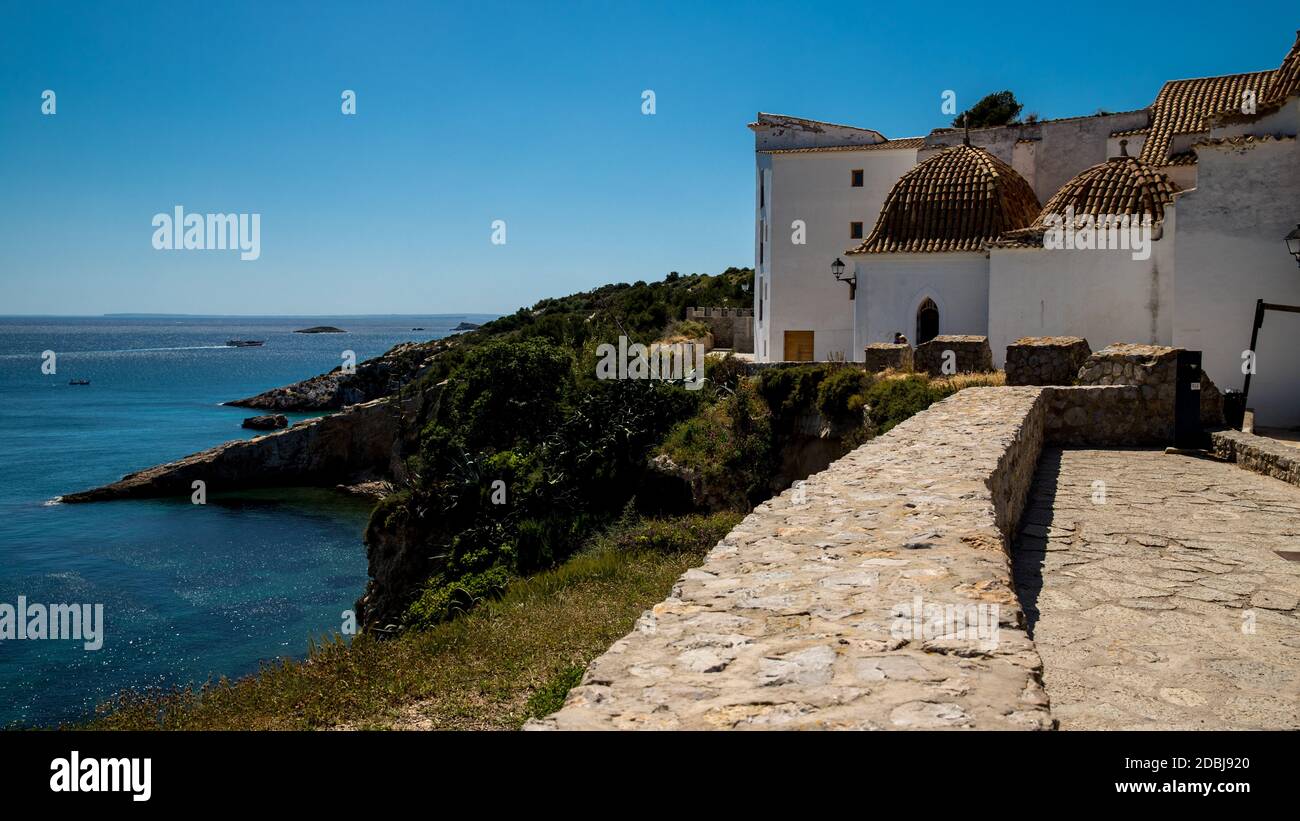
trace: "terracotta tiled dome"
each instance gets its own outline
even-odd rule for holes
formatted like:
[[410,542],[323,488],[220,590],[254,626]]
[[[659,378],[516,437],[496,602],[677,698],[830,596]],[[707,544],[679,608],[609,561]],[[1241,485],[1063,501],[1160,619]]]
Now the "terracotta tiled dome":
[[1158,224],[1163,220],[1165,206],[1173,201],[1173,195],[1180,189],[1168,177],[1150,165],[1130,156],[1120,156],[1088,168],[1064,185],[1048,202],[1032,227],[1039,229],[1044,228],[1049,215],[1064,216],[1069,207],[1075,215],[1110,216],[1151,216],[1154,224]]
[[890,191],[873,230],[862,244],[847,253],[891,253],[977,251],[1006,232],[1029,226],[1039,212],[1039,203],[1030,185],[1012,168],[985,150],[967,145],[946,148],[921,163],[901,178]]
[[1168,177],[1150,165],[1130,156],[1120,156],[1088,168],[1065,184],[1046,204],[1035,221],[1027,228],[1009,232],[993,245],[1001,247],[1040,247],[1051,216],[1064,219],[1068,211],[1072,213],[1077,227],[1083,217],[1151,217],[1153,226],[1162,223],[1166,206],[1173,201],[1173,195],[1180,189]]

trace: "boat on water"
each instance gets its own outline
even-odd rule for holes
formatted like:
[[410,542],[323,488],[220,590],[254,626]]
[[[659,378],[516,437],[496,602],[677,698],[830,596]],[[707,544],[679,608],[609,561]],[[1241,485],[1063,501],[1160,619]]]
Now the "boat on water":
[[90,379],[70,379],[68,383],[70,385],[77,385],[81,386],[90,385]]
[[233,339],[227,341],[226,345],[230,347],[258,347],[264,345],[264,340],[237,340]]

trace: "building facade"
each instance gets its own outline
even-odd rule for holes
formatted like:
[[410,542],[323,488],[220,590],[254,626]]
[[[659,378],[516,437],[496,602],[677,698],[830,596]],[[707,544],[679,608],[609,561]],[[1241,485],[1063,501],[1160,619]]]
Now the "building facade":
[[[1250,402],[1261,425],[1300,425],[1300,314],[1267,314],[1256,351],[1248,351],[1256,300],[1300,306],[1300,269],[1282,239],[1300,223],[1300,36],[1276,70],[1167,82],[1148,109],[972,130],[939,129],[922,138],[890,140],[874,131],[763,114],[751,126],[756,135],[756,242],[755,353],[758,360],[862,358],[865,345],[904,336],[915,345],[936,334],[985,334],[1001,367],[1007,345],[1024,336],[1071,335],[1086,337],[1094,348],[1117,342],[1159,343],[1203,351],[1205,372],[1222,388],[1241,387],[1245,369],[1253,367]],[[836,258],[846,265],[838,280],[830,270]]]

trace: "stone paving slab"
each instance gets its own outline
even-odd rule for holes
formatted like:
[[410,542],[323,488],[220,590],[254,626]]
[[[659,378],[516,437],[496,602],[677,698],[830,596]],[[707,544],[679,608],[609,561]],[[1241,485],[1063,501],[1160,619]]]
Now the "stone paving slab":
[[1031,622],[1031,633],[1044,665],[1044,682],[1061,729],[1163,729],[1300,728],[1300,563],[1283,560],[1275,551],[1300,550],[1300,488],[1222,462],[1150,451],[1048,449],[1043,453],[1028,507],[1023,515],[1014,558],[1017,589]]
[[1053,724],[1040,681],[1041,667],[1013,589],[1007,541],[1034,473],[1043,435],[1045,403],[1038,388],[977,388],[964,390],[842,458],[825,471],[758,507],[708,554],[702,566],[684,573],[670,597],[642,616],[633,631],[593,662],[560,711],[527,729],[711,729],[775,728],[910,729],[949,728],[1050,729]]

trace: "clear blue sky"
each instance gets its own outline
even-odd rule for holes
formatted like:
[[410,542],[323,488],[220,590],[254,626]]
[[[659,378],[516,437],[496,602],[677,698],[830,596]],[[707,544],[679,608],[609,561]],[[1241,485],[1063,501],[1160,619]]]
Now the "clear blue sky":
[[[72,3],[0,1],[0,314],[139,312],[311,314],[497,312],[600,284],[752,264],[752,134],[745,127],[759,109],[870,127],[893,137],[918,135],[948,122],[939,109],[942,90],[954,89],[963,108],[987,92],[1012,88],[1029,111],[1052,118],[1147,106],[1165,79],[1274,68],[1300,27],[1296,2],[1185,2],[1143,15],[1144,5],[1103,4],[1062,12],[1058,6],[921,3],[913,10],[903,4],[754,2],[453,4],[176,2]],[[154,251],[151,217],[178,204],[199,211],[261,213],[261,259],[242,263],[234,252]],[[358,93],[356,117],[339,112],[343,88]],[[507,220],[507,245],[489,242],[494,219]],[[641,115],[641,90],[657,92],[657,114]],[[39,113],[44,88],[57,93],[56,115]]]

